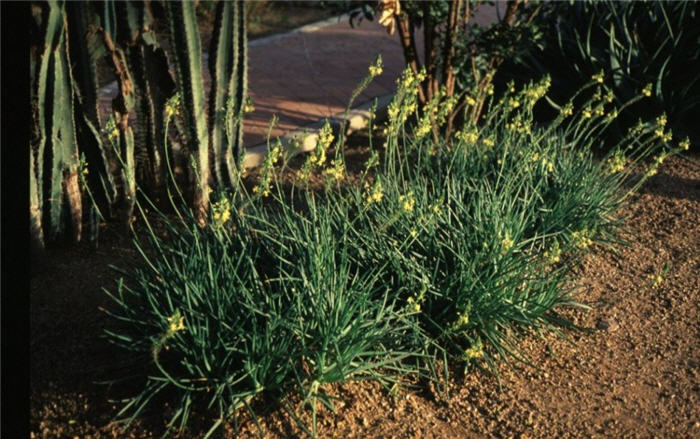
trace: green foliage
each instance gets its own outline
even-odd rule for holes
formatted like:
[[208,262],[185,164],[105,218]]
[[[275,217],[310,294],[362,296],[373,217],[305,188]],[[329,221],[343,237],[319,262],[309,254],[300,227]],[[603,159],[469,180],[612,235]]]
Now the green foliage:
[[531,78],[550,73],[553,84],[552,95],[557,98],[564,97],[580,87],[594,75],[604,71],[617,98],[621,103],[632,98],[647,84],[652,84],[653,99],[631,107],[622,117],[621,131],[635,123],[639,117],[647,118],[665,111],[674,127],[674,131],[698,137],[694,115],[700,103],[700,81],[696,73],[700,68],[700,29],[697,25],[700,9],[696,2],[646,2],[581,1],[577,2],[553,2],[535,19],[535,24],[545,30],[537,48],[504,66],[504,77]]
[[[604,159],[596,162],[591,150],[617,113],[611,101],[595,97],[575,111],[571,101],[561,106],[558,118],[543,127],[533,124],[533,107],[547,93],[549,79],[509,92],[497,102],[492,96],[483,124],[468,126],[436,145],[431,137],[409,129],[416,107],[415,76],[407,69],[390,108],[385,147],[372,153],[358,184],[338,185],[345,180],[342,137],[335,142],[335,160],[326,161],[326,152],[335,139],[327,128],[320,136],[319,145],[299,172],[300,184],[289,193],[275,177],[274,166],[281,152],[274,147],[251,195],[239,179],[234,191],[215,194],[207,225],[199,225],[196,211],[181,207],[177,219],[160,214],[156,220],[143,215],[146,239],[135,241],[145,264],[129,269],[115,293],[111,314],[123,324],[108,335],[134,357],[137,370],[123,372],[147,380],[144,389],[127,402],[120,415],[132,420],[150,404],[155,393],[165,392],[176,401],[169,427],[185,428],[192,409],[213,409],[218,415],[209,435],[227,418],[237,419],[241,407],[252,413],[251,400],[265,395],[277,401],[297,419],[301,409],[313,412],[309,433],[314,436],[317,401],[332,409],[332,396],[326,391],[329,383],[368,378],[391,382],[408,373],[436,379],[437,361],[444,362],[444,371],[475,366],[494,368],[497,358],[527,360],[518,350],[517,339],[522,333],[571,325],[557,313],[562,306],[578,306],[565,280],[577,257],[594,243],[613,243],[619,225],[618,209],[676,148],[663,146],[663,120],[639,125]],[[310,172],[326,177],[324,191],[314,190],[308,182]],[[642,160],[661,150],[649,166]]]

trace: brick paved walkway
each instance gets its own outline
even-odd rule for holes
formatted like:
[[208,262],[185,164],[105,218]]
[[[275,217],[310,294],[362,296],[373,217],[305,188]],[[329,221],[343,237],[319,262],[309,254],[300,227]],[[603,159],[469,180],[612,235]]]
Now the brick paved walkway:
[[403,54],[397,35],[390,36],[375,22],[364,21],[353,29],[346,19],[310,32],[300,32],[249,49],[249,93],[257,110],[247,116],[244,126],[245,145],[251,146],[262,142],[266,134],[269,121],[275,113],[279,118],[279,123],[273,132],[274,136],[298,129],[322,119],[342,112],[347,105],[352,91],[367,73],[368,67],[380,53],[384,63],[384,72],[354,101],[356,106],[382,95],[390,94],[394,88],[394,81],[404,68]]
[[[367,73],[368,67],[380,53],[384,63],[384,73],[376,79],[355,102],[353,106],[358,106],[375,98],[392,93],[395,88],[395,80],[404,69],[404,58],[398,34],[390,35],[377,22],[364,20],[354,28],[350,27],[348,19],[344,18],[339,22],[307,32],[300,32],[258,45],[253,43],[249,50],[249,93],[257,110],[247,116],[244,125],[244,141],[248,147],[264,142],[270,120],[275,113],[280,118],[277,128],[272,132],[273,136],[300,129],[321,119],[335,115],[344,111],[353,90]],[[497,9],[485,6],[479,9],[471,21],[484,25],[495,19]],[[423,52],[422,30],[415,33],[419,54]]]
[[[390,35],[377,22],[363,20],[352,29],[347,17],[328,21],[321,25],[305,27],[310,29],[250,42],[248,79],[250,96],[254,101],[255,111],[247,116],[244,125],[244,141],[247,148],[264,142],[270,120],[276,114],[280,119],[272,133],[273,137],[299,130],[324,118],[342,113],[347,105],[352,92],[366,74],[369,66],[380,53],[384,63],[384,72],[358,97],[353,106],[357,107],[377,97],[388,95],[395,89],[395,80],[404,68],[404,60],[398,34]],[[116,82],[100,89],[100,109],[106,118],[110,110],[112,97],[117,93]],[[472,21],[484,25],[495,18],[495,9],[483,7]],[[416,31],[416,43],[420,55],[423,51],[422,31]],[[204,53],[203,68],[205,87],[209,87],[209,76]]]

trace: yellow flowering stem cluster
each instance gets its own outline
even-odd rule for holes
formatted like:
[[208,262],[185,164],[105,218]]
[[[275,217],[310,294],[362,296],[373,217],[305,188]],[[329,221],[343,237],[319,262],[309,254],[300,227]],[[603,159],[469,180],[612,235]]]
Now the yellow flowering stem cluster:
[[623,152],[618,150],[614,155],[607,160],[607,174],[614,174],[622,171],[625,169],[627,160]]
[[523,122],[521,115],[517,114],[515,119],[511,122],[507,122],[505,126],[507,130],[515,132],[519,134],[531,134],[531,121]]
[[345,165],[342,159],[336,159],[331,162],[330,167],[324,170],[324,175],[326,179],[326,187],[331,187],[335,185],[344,179],[345,171]]
[[383,72],[383,62],[381,57],[378,57],[374,64],[370,65],[369,68],[369,74],[373,77],[380,76]]
[[229,221],[231,217],[231,204],[228,198],[225,197],[220,200],[212,204],[211,208],[212,216],[212,224],[214,228],[219,228],[226,224],[225,223]]
[[277,145],[266,155],[261,168],[260,180],[258,185],[254,186],[252,190],[254,195],[265,197],[269,196],[270,192],[270,188],[273,176],[274,166],[277,161],[281,158],[282,150],[281,142],[278,140]]
[[330,124],[327,120],[318,133],[318,137],[315,148],[296,176],[303,182],[307,182],[314,169],[322,167],[325,163],[327,159],[327,150],[333,142],[335,138]]
[[420,303],[418,303],[414,297],[409,297],[407,300],[409,307],[408,307],[411,312],[417,313],[421,311],[421,307]]
[[367,205],[372,205],[370,204],[378,203],[382,200],[384,195],[383,190],[383,186],[381,181],[376,181],[371,187],[367,181],[365,184],[365,193],[364,198]]
[[483,345],[480,339],[478,339],[470,348],[465,351],[465,359],[470,360],[479,359],[483,358],[484,354],[483,349]]
[[559,244],[556,240],[551,248],[544,252],[544,257],[548,265],[554,264],[560,262],[561,250]]
[[452,324],[452,329],[457,331],[463,328],[469,324],[470,320],[470,311],[469,306],[465,311],[457,314],[457,318]]
[[181,97],[180,93],[176,93],[166,102],[164,111],[165,115],[166,121],[169,121],[175,115],[179,114],[181,107]]
[[180,315],[179,310],[173,315],[167,318],[168,326],[166,332],[167,337],[171,336],[177,332],[181,331],[185,329],[184,321],[184,317]]
[[580,231],[574,231],[571,236],[572,240],[574,246],[582,250],[587,248],[594,243],[590,238],[592,234],[587,230],[582,230]]
[[656,118],[656,123],[657,127],[654,133],[657,136],[662,140],[667,143],[672,141],[672,133],[670,130],[665,134],[664,129],[667,123],[667,119],[665,113]]
[[400,88],[413,94],[418,94],[418,86],[427,78],[426,73],[424,68],[414,74],[413,70],[409,67],[404,70],[401,78],[397,81]]
[[108,140],[113,143],[118,142],[119,136],[120,134],[113,115],[110,115],[106,123],[105,130],[106,135]]
[[415,198],[412,192],[410,192],[405,195],[400,195],[398,200],[402,210],[407,213],[413,212],[415,205]]
[[246,114],[252,113],[255,109],[252,99],[249,97],[247,97],[243,108],[243,113]]
[[512,238],[511,240],[510,233],[506,232],[505,236],[501,240],[501,255],[503,255],[507,253],[515,244],[515,243]]
[[[476,127],[473,126],[469,127],[465,127],[463,130],[455,132],[454,137],[458,139],[463,141],[468,144],[476,144],[479,138],[478,132]],[[491,145],[493,145],[493,141],[491,139]]]

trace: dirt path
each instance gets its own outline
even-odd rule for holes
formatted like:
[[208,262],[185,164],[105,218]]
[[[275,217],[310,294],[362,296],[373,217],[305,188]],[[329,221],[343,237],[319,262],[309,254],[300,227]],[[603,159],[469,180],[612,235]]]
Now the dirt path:
[[[597,248],[584,258],[576,272],[578,299],[594,308],[588,312],[572,312],[567,315],[593,332],[570,332],[568,341],[550,334],[524,340],[522,346],[537,367],[502,368],[501,389],[494,378],[476,372],[453,380],[449,400],[442,400],[429,391],[418,393],[402,391],[394,398],[376,383],[348,384],[334,390],[344,401],[337,414],[320,417],[319,437],[399,437],[467,438],[472,437],[661,437],[700,438],[700,154],[685,157],[669,159],[623,213],[630,215],[625,235],[631,246],[612,249]],[[91,384],[100,378],[99,366],[110,363],[112,352],[98,336],[107,318],[96,309],[106,302],[99,287],[113,283],[113,274],[105,267],[109,263],[124,264],[136,258],[128,243],[106,236],[99,250],[78,249],[55,251],[50,258],[34,265],[31,283],[31,437],[106,438],[126,437],[108,423],[114,408],[105,398],[105,389]],[[272,412],[260,420],[265,437],[296,437],[299,431],[279,412]],[[157,437],[158,413],[138,422],[128,437]],[[652,288],[652,278],[668,263],[671,270],[658,288]],[[243,426],[244,437],[257,437],[257,428],[251,422]]]

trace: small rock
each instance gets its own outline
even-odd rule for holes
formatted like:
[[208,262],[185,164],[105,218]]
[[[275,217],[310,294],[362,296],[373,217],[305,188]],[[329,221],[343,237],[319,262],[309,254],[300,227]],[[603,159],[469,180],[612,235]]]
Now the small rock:
[[609,331],[611,332],[616,330],[619,329],[619,325],[614,321],[609,319],[604,319],[602,318],[597,320],[596,327],[598,330]]

